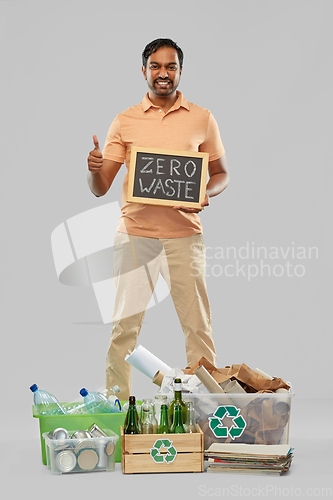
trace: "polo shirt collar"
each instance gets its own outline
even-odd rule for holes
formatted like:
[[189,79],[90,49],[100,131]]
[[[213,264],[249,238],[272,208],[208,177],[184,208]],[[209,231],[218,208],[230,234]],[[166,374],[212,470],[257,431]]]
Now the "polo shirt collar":
[[[169,111],[179,109],[181,106],[189,111],[189,104],[187,100],[180,91],[176,90],[177,99],[175,103],[172,107],[171,107]],[[143,110],[144,112],[148,110],[148,109],[152,107],[156,107],[150,100],[148,96],[148,92],[147,92],[142,101]]]

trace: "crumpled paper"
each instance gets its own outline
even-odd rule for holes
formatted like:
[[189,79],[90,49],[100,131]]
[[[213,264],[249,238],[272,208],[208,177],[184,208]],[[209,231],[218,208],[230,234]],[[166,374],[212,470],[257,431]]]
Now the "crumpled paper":
[[190,368],[185,368],[184,373],[188,375],[193,374],[195,369],[201,365],[203,365],[219,385],[230,379],[236,379],[247,392],[270,391],[275,392],[278,388],[290,389],[290,385],[280,378],[275,377],[271,380],[259,374],[247,366],[245,363],[241,364],[234,364],[230,366],[226,366],[225,368],[217,368],[213,365],[203,356],[195,365]]
[[164,377],[160,388],[158,392],[162,394],[169,395],[169,394],[173,396],[174,392],[174,378],[181,378],[182,382],[182,393],[187,393],[185,392],[196,394],[205,394],[209,393],[209,392],[195,375],[189,374],[184,374],[184,371],[178,368],[174,368],[167,372]]

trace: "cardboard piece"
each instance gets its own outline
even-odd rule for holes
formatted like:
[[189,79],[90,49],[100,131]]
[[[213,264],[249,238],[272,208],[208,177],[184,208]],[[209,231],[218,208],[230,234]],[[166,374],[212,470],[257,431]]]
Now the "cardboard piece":
[[162,382],[165,375],[162,371],[158,370],[155,374],[152,380],[153,383],[158,386],[161,387]]
[[290,468],[293,456],[292,449],[288,444],[270,445],[242,444],[229,444],[213,443],[205,453],[205,459],[208,459],[208,465],[207,472],[235,472],[242,473],[280,475],[285,472]]
[[189,369],[184,370],[184,373],[190,374],[194,374],[194,371],[200,366],[204,366],[217,383],[221,384],[226,381],[232,379],[236,379],[246,392],[271,391],[275,392],[276,390],[282,388],[288,390],[290,389],[290,385],[280,378],[273,377],[272,379],[267,378],[267,376],[262,375],[248,367],[245,363],[241,364],[236,364],[222,368],[217,368],[208,361],[205,357],[201,357],[197,363]]

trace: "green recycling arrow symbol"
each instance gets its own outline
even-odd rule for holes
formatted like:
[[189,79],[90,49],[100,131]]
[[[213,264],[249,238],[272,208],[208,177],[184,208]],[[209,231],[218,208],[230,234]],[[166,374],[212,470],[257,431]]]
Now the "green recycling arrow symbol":
[[[225,438],[229,435],[233,440],[241,436],[244,431],[246,427],[246,422],[242,416],[243,415],[239,415],[240,409],[234,406],[230,405],[220,406],[214,411],[213,417],[209,417],[209,426],[215,436],[219,438]],[[223,425],[223,417],[231,417],[233,423],[231,427],[229,428]]]
[[[153,459],[156,463],[161,463],[166,462],[167,464],[171,463],[175,460],[177,453],[177,451],[173,445],[172,447],[172,441],[171,441],[167,439],[160,439],[156,441],[155,442],[153,446],[150,450],[150,454]],[[160,453],[160,450],[163,446],[167,451],[167,453],[165,454]]]

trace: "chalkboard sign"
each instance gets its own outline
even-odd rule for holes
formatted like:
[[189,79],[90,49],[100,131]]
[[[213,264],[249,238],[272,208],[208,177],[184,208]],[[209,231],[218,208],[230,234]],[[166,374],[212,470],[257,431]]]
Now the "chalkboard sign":
[[205,198],[207,173],[209,153],[137,147],[133,146],[131,152],[127,201],[149,204],[175,206],[181,205],[186,207],[201,208],[201,204]]

